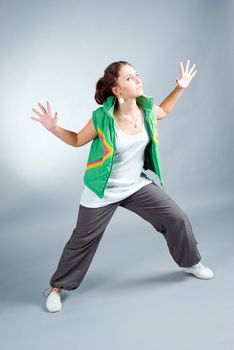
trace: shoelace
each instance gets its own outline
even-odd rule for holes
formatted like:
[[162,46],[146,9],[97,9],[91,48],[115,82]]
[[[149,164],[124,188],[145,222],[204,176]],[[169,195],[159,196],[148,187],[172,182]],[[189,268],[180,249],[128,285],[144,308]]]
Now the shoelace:
[[197,268],[200,270],[203,270],[204,268],[204,266],[200,263],[202,262],[198,262],[197,264]]
[[199,261],[197,265],[200,270],[202,267],[201,263]]

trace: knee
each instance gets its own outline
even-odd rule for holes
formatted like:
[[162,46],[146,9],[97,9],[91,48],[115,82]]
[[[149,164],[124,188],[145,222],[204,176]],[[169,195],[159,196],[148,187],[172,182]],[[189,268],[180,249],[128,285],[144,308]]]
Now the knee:
[[186,223],[187,219],[187,217],[185,213],[179,208],[173,208],[173,209],[170,214],[169,222],[174,225],[179,226],[184,225]]

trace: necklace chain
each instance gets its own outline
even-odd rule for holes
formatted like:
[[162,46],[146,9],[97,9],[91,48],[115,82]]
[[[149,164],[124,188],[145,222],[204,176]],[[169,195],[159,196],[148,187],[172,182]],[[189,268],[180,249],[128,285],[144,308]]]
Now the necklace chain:
[[[137,126],[138,126],[136,122],[138,118],[137,116],[134,121],[132,121],[125,116],[124,117],[124,113],[123,115],[119,110],[119,114],[126,119],[131,123],[134,124],[135,129]],[[142,111],[140,108],[141,114],[142,116]]]

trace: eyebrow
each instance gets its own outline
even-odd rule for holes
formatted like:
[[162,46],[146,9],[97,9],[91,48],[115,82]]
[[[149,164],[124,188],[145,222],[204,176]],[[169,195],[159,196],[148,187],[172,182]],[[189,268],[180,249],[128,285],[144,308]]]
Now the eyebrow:
[[[128,75],[132,75],[132,73],[130,73],[124,76],[127,77]],[[138,72],[134,72],[137,74],[138,74]]]

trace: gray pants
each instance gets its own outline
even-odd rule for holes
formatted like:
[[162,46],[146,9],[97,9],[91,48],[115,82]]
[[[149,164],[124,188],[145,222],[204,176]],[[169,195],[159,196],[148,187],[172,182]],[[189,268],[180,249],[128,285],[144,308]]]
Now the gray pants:
[[144,186],[133,194],[123,200],[98,208],[90,208],[80,205],[78,215],[77,223],[70,238],[64,248],[56,270],[50,280],[50,285],[68,290],[76,289],[82,281],[90,265],[105,230],[118,205],[134,212],[147,221],[151,223],[154,228],[163,235],[166,240],[169,251],[175,262],[181,267],[189,267],[197,263],[202,259],[197,247],[197,242],[194,236],[190,222],[187,216],[172,198],[154,182]]

